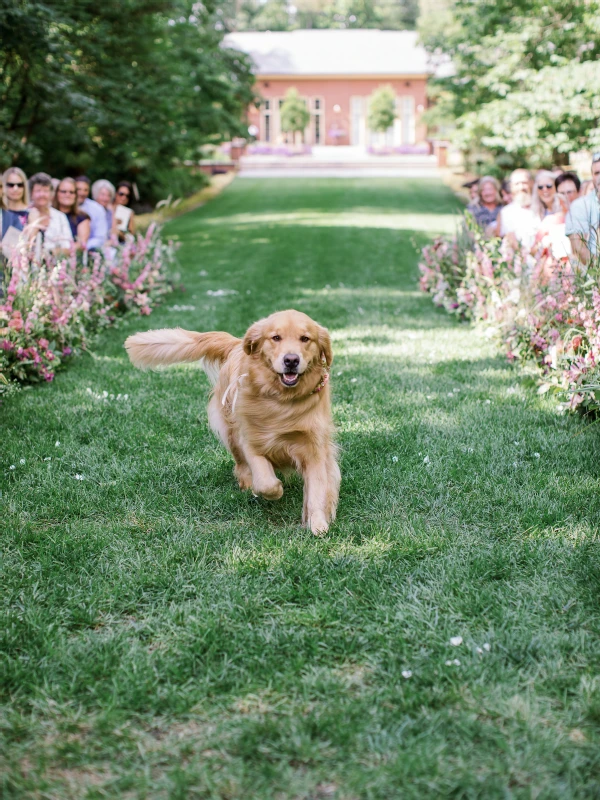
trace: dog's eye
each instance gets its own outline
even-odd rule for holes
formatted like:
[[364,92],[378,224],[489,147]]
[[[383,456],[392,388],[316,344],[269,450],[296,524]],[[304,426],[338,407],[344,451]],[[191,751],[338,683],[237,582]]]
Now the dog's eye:
[[304,343],[310,341],[310,338],[307,336],[301,336],[300,339],[300,341]]
[[274,335],[272,338],[273,341],[281,341],[281,336],[279,335]]

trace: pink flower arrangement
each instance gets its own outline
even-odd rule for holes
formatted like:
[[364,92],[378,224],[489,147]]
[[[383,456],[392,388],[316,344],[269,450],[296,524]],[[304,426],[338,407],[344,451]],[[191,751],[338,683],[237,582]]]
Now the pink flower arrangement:
[[0,292],[0,393],[7,391],[14,383],[52,381],[57,370],[65,361],[85,348],[90,335],[113,322],[117,313],[134,312],[149,315],[161,297],[172,289],[171,273],[175,262],[175,247],[172,241],[163,242],[155,225],[151,225],[145,236],[140,236],[117,249],[113,260],[109,262],[101,254],[90,255],[86,265],[74,254],[58,258],[46,257],[39,264],[27,252],[17,252],[7,267],[4,290]]
[[600,258],[596,258],[584,273],[566,259],[554,260],[546,252],[535,258],[523,250],[513,250],[504,239],[485,240],[467,217],[464,229],[451,240],[438,239],[422,250],[420,286],[430,294],[435,304],[476,323],[485,321],[496,328],[510,360],[534,364],[540,375],[540,392],[554,391],[562,398],[564,409],[600,412]]

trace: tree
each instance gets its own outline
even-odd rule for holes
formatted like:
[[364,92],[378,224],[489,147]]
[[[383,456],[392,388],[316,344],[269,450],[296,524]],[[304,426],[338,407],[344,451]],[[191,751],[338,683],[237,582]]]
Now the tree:
[[300,97],[297,90],[293,87],[287,90],[285,97],[280,109],[281,128],[283,132],[294,134],[298,132],[302,134],[309,123],[310,119],[310,114],[307,108],[305,100]]
[[597,91],[600,79],[600,46],[599,5],[597,0],[567,0],[550,6],[543,0],[425,0],[419,26],[424,43],[433,57],[450,57],[453,67],[452,74],[436,82],[440,117],[454,118],[456,127],[454,141],[467,153],[484,151],[506,168],[525,163],[535,166],[566,162],[569,152],[600,144],[600,101]]
[[191,177],[183,162],[197,160],[201,145],[243,134],[246,108],[253,99],[253,77],[249,62],[242,53],[220,47],[224,31],[221,7],[213,0],[201,5],[190,0],[102,0],[45,0],[0,0],[0,127],[4,130],[0,143],[0,168],[17,162],[28,172],[44,169],[60,177],[85,172],[92,177],[135,180],[146,199],[155,200],[167,193],[189,190]]
[[378,87],[371,96],[369,104],[368,123],[369,128],[373,131],[383,133],[391,127],[396,117],[396,108],[395,106],[396,98],[394,90],[390,85]]
[[293,4],[282,0],[246,0],[239,6],[236,0],[229,0],[227,22],[232,30],[292,30],[300,28],[343,28],[415,29],[418,13],[418,0],[297,0]]

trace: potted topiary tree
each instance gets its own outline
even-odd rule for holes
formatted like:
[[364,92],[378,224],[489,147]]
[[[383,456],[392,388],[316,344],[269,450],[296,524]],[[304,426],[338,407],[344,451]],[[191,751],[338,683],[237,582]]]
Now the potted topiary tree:
[[370,97],[368,117],[368,125],[370,130],[383,135],[393,124],[396,117],[396,97],[393,87],[388,85],[378,87]]
[[282,132],[292,134],[292,144],[296,144],[299,137],[302,144],[304,131],[309,123],[310,119],[310,115],[304,99],[300,97],[297,89],[292,87],[287,91],[283,102],[280,108],[280,122]]

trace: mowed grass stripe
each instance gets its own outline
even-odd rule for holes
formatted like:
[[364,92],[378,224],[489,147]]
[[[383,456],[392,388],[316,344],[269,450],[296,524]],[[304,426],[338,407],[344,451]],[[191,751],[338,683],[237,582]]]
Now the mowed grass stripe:
[[[599,795],[600,655],[598,599],[599,439],[597,427],[557,414],[552,401],[534,394],[481,333],[448,318],[418,292],[415,247],[455,225],[456,201],[438,182],[423,180],[247,180],[236,182],[210,204],[169,224],[169,234],[179,237],[182,285],[150,319],[129,318],[95,342],[92,351],[49,385],[24,391],[2,408],[0,680],[0,795],[8,797],[256,798],[591,797]],[[288,306],[301,309],[329,327],[334,339],[333,391],[343,479],[338,521],[323,541],[300,528],[301,482],[291,477],[281,502],[267,505],[237,491],[230,458],[208,432],[205,411],[209,383],[193,366],[143,374],[130,368],[121,344],[132,331],[163,326],[242,333],[254,319]]]

